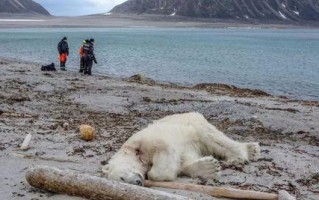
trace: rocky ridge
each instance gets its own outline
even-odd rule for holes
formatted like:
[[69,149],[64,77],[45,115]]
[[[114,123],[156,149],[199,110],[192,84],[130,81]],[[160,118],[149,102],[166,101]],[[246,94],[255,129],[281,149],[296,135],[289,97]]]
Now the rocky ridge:
[[31,0],[0,0],[0,14],[21,14],[40,15],[50,15],[50,13],[44,8],[39,4]]
[[165,15],[204,18],[233,19],[240,19],[247,20],[251,19],[266,20],[295,21],[315,21],[319,19],[319,1],[315,0],[129,0],[115,7],[111,12],[114,13],[129,13],[140,14],[144,13],[151,14],[158,14]]

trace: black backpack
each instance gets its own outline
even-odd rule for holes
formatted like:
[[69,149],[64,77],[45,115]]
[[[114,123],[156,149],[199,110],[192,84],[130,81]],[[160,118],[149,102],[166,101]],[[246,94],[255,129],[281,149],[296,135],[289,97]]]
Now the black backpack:
[[41,71],[56,71],[55,64],[53,63],[49,64],[51,65],[46,65],[41,67]]

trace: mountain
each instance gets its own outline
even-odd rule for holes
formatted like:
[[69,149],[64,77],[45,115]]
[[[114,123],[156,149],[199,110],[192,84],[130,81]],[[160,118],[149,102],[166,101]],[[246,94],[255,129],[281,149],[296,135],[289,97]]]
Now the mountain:
[[232,19],[249,19],[293,21],[301,21],[308,20],[312,21],[319,20],[319,0],[129,0],[115,7],[111,12],[114,13],[132,13],[139,14],[146,13],[151,14],[174,15],[190,17],[205,18]]
[[17,14],[22,14],[41,15],[50,15],[50,13],[44,8],[39,4],[31,0],[0,0],[0,13]]

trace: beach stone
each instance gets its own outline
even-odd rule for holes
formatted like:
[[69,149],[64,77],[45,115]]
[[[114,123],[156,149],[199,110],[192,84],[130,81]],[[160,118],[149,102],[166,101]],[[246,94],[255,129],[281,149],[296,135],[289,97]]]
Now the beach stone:
[[63,128],[66,132],[69,128],[69,123],[68,122],[64,122],[62,128],[63,126]]
[[149,78],[142,74],[138,74],[131,76],[129,79],[130,82],[135,82],[139,83],[144,84],[154,85],[155,83],[155,81],[153,79]]

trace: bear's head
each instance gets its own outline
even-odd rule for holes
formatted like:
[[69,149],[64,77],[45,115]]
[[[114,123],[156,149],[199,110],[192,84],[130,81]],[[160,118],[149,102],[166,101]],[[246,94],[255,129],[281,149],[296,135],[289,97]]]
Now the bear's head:
[[102,167],[102,171],[107,179],[137,185],[143,186],[144,185],[145,173],[145,169],[142,162],[141,161],[138,156],[135,152],[127,151],[128,150],[122,151],[124,150],[120,151],[112,157],[108,164]]
[[123,182],[136,185],[143,186],[144,184],[144,178],[142,174],[137,170],[134,169],[129,166],[120,166],[118,165],[116,166],[112,164],[107,164],[109,165],[105,165],[102,169],[102,171],[105,175],[107,179],[116,181]]

